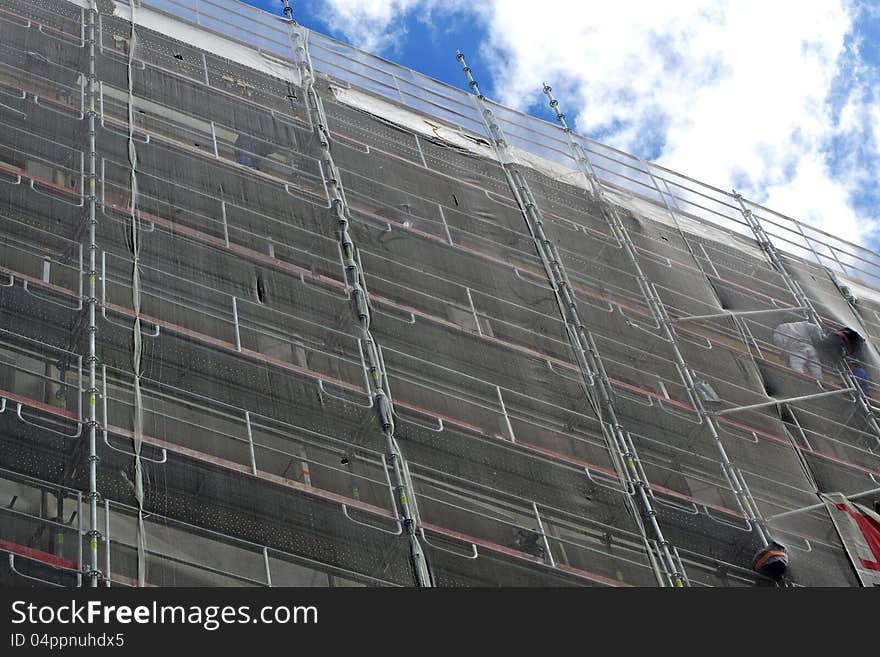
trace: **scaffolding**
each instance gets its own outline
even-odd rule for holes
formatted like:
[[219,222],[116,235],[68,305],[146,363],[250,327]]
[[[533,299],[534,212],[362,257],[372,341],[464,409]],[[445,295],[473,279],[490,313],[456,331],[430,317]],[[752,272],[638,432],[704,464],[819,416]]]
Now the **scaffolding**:
[[[880,372],[880,256],[749,201],[578,135],[569,128],[549,85],[544,88],[560,126],[515,112],[485,98],[460,52],[469,94],[297,25],[287,3],[277,17],[232,0],[5,0],[0,7],[0,574],[0,584],[70,586],[775,586],[750,568],[754,553],[775,540],[789,549],[791,586],[858,585],[858,579],[819,492],[869,499],[880,485],[878,386],[854,372]],[[868,341],[858,359],[822,363],[821,379],[794,370],[771,336],[779,322],[806,320],[819,327],[855,327]]]

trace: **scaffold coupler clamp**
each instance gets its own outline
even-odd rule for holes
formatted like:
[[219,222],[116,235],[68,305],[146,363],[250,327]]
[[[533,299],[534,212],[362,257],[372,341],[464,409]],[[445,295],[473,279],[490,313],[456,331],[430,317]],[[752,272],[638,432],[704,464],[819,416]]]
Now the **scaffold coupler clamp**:
[[393,414],[390,402],[387,396],[383,391],[377,391],[376,396],[377,404],[381,422],[384,430],[389,430],[394,427]]

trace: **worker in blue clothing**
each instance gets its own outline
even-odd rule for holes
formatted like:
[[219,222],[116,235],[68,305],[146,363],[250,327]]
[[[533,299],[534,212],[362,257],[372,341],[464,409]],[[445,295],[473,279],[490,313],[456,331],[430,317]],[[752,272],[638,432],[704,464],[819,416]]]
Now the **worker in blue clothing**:
[[255,169],[259,169],[257,161],[258,149],[258,143],[255,138],[245,133],[239,133],[235,143],[235,162]]
[[870,396],[870,381],[866,369],[860,365],[852,370],[858,384],[866,396]]

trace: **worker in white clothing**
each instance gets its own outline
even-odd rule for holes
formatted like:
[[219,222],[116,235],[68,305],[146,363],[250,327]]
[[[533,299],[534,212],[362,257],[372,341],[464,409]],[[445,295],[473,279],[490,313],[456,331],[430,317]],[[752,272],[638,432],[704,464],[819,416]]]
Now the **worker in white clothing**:
[[780,324],[773,333],[773,343],[788,354],[789,368],[802,373],[806,364],[808,372],[813,378],[822,380],[822,373],[819,352],[832,359],[855,355],[861,348],[864,339],[856,332],[848,327],[831,330],[826,333],[812,322],[802,321]]
[[810,321],[802,321],[781,324],[775,328],[772,339],[775,345],[788,354],[789,368],[802,373],[806,364],[811,376],[816,379],[822,379],[822,370],[816,347],[823,338],[823,331]]

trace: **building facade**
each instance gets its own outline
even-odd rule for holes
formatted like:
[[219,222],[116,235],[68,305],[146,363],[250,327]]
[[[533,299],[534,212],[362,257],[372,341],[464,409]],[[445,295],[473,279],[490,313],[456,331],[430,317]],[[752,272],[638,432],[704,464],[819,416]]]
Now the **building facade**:
[[[0,420],[0,584],[78,586],[773,586],[752,568],[754,555],[775,541],[786,546],[790,586],[859,585],[860,578],[818,493],[855,495],[878,487],[880,436],[873,405],[877,388],[852,376],[857,367],[880,373],[873,339],[880,334],[879,256],[753,203],[423,76],[232,0],[57,1],[1,0],[0,10]],[[869,340],[858,361],[824,362],[821,380],[796,370],[772,339],[775,325],[790,321],[855,328]]]

